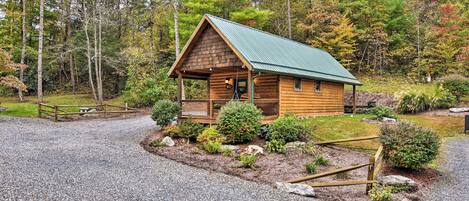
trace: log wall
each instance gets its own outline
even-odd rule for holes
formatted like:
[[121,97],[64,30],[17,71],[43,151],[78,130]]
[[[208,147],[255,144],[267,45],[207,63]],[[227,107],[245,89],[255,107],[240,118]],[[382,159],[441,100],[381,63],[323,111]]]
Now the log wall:
[[280,115],[291,112],[301,116],[328,115],[344,114],[344,84],[321,81],[321,92],[315,92],[315,80],[301,79],[302,84],[302,88],[299,92],[294,89],[294,80],[292,77],[280,76],[279,88],[280,94]]
[[[227,90],[225,82],[226,78],[232,78],[234,81],[238,75],[238,78],[247,78],[247,70],[241,70],[241,67],[239,72],[214,73],[210,75],[210,99],[231,99],[233,96],[233,88]],[[254,94],[255,99],[278,99],[278,94],[277,75],[261,74],[256,77],[254,83],[255,88],[254,90],[255,96]]]

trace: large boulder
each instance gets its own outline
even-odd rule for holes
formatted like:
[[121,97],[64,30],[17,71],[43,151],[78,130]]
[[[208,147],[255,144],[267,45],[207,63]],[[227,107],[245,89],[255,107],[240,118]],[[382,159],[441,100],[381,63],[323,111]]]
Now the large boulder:
[[449,111],[453,113],[458,113],[469,112],[469,108],[450,108]]
[[283,191],[286,192],[303,196],[311,197],[315,197],[316,195],[313,187],[310,186],[305,184],[294,184],[283,182],[276,182],[276,186],[278,189]]
[[413,180],[409,178],[399,175],[390,175],[386,176],[383,176],[378,178],[378,183],[379,183],[385,186],[391,186],[395,188],[395,190],[400,191],[416,191],[418,188],[417,183]]

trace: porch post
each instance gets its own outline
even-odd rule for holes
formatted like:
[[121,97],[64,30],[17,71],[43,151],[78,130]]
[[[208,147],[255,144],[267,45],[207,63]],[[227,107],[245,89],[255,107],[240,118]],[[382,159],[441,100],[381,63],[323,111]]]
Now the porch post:
[[207,97],[208,101],[207,106],[208,107],[207,110],[207,116],[211,118],[212,118],[212,110],[213,108],[211,99],[210,88],[210,77],[208,77],[207,80]]
[[250,70],[248,70],[248,78],[247,82],[248,80],[247,86],[248,84],[247,88],[248,94],[248,99],[250,103],[254,103],[253,99],[254,91],[253,83],[252,78],[252,71]]
[[353,110],[353,114],[356,114],[356,85],[353,85],[353,89],[352,100]]
[[178,78],[178,89],[177,100],[181,108],[181,110],[179,116],[180,118],[182,115],[182,89],[183,91],[182,86],[182,74],[178,71],[177,70]]

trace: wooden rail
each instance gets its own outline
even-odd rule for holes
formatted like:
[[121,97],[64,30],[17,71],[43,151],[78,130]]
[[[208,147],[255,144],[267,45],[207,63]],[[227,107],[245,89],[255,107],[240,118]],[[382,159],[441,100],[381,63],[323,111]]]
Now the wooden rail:
[[[313,182],[307,184],[313,187],[327,187],[338,186],[361,185],[366,184],[366,194],[373,188],[373,184],[376,183],[376,178],[380,171],[382,166],[383,160],[383,146],[380,146],[374,155],[369,157],[369,163],[362,164],[345,167],[334,170],[316,174],[296,179],[289,180],[288,183],[297,183],[333,175],[350,171],[365,167],[369,168],[368,169],[367,180],[350,180],[346,181],[324,182]],[[316,142],[315,144],[320,145],[348,142],[357,141],[370,140],[378,138],[380,136],[366,136],[368,137],[363,137],[344,139],[324,141],[320,142]]]
[[[107,104],[100,104],[92,105],[94,104],[82,105],[51,105],[42,103],[38,103],[38,117],[40,118],[45,117],[54,119],[55,123],[59,121],[59,117],[63,117],[77,115],[81,116],[86,114],[89,115],[95,114],[98,115],[102,115],[104,118],[111,114],[122,114],[135,113],[139,111],[135,108],[128,107],[127,104],[124,106],[119,106]],[[80,112],[70,111],[70,108],[75,108],[77,109],[82,108],[86,108],[91,108],[96,109],[96,111],[90,112]],[[110,108],[117,108],[117,110],[113,110]]]

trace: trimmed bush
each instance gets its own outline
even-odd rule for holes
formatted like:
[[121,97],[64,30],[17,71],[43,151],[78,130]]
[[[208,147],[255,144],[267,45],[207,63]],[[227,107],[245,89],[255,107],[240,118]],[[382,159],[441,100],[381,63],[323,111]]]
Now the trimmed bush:
[[261,123],[262,119],[262,112],[253,104],[249,103],[245,103],[238,101],[231,101],[222,107],[219,115],[217,121],[217,129],[220,133],[226,137],[226,141],[230,143],[239,143],[249,141],[254,137],[260,132]]
[[308,173],[312,174],[316,172],[316,168],[317,166],[315,162],[310,162],[306,164],[305,163],[305,168]]
[[464,95],[469,95],[469,79],[463,76],[459,75],[450,75],[443,78],[442,77],[441,85],[443,88],[447,90],[456,97],[457,101],[460,101],[461,97],[466,96]]
[[306,140],[309,138],[309,134],[311,130],[294,114],[288,114],[283,116],[276,119],[269,127],[269,134],[267,138],[268,141],[275,140],[282,140],[286,143],[295,141]]
[[395,115],[393,109],[389,107],[385,106],[377,106],[368,110],[368,113],[374,115],[375,115],[378,120],[382,120],[384,117],[391,118],[395,118]]
[[285,147],[285,143],[284,141],[280,139],[281,140],[272,139],[274,140],[268,141],[266,143],[266,150],[270,152],[281,153],[285,153],[286,151]]
[[380,141],[383,146],[384,156],[393,166],[398,167],[412,169],[417,169],[421,168],[436,158],[440,144],[438,136],[434,132],[429,129],[423,128],[411,123],[403,121],[405,122],[399,122],[398,125],[385,125],[381,128]]
[[181,135],[181,131],[179,127],[177,126],[167,126],[169,127],[165,128],[164,133],[166,136],[175,137],[180,137]]
[[209,142],[210,141],[214,142],[223,143],[225,139],[223,135],[219,134],[219,133],[216,129],[212,127],[207,127],[209,128],[205,128],[199,136],[198,134],[197,141],[198,143],[205,144]]
[[240,155],[238,159],[241,163],[244,166],[242,167],[250,168],[254,167],[255,164],[257,160],[257,156],[253,154],[244,154]]
[[190,117],[189,119],[185,120],[178,126],[181,132],[179,136],[176,137],[180,137],[192,139],[197,139],[198,135],[203,131],[205,127],[201,124],[197,123],[194,123]]
[[169,124],[174,117],[176,117],[180,110],[180,106],[176,103],[169,100],[159,100],[154,104],[151,117],[156,123],[162,127],[169,125]]
[[223,145],[219,142],[210,141],[209,139],[209,141],[203,144],[203,149],[209,153],[211,154],[215,154],[220,152],[221,150],[221,145]]

